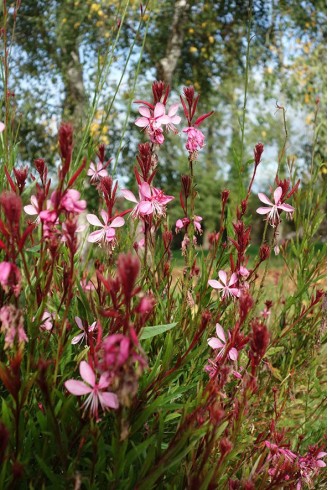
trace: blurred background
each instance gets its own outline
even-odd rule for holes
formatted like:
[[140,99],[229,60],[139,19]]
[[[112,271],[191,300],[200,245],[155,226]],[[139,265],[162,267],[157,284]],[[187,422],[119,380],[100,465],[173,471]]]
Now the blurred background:
[[[134,185],[133,167],[138,143],[146,140],[134,124],[138,106],[132,103],[137,99],[151,100],[151,83],[156,79],[166,81],[171,87],[170,103],[178,102],[183,86],[193,85],[200,94],[199,114],[213,110],[215,114],[202,125],[207,144],[200,154],[196,168],[198,199],[196,207],[198,215],[203,216],[205,230],[214,230],[218,225],[221,192],[225,187],[231,190],[231,199],[240,197],[248,183],[254,146],[260,141],[265,148],[253,190],[269,194],[274,182],[279,152],[284,144],[285,134],[282,111],[277,109],[277,105],[285,107],[288,132],[286,177],[290,177],[287,168],[292,168],[293,178],[306,181],[311,158],[314,129],[316,133],[315,161],[318,168],[318,192],[324,192],[326,176],[326,3],[322,1],[270,0],[249,2],[244,0],[171,0],[149,1],[141,5],[139,1],[79,0],[22,0],[22,2],[4,2],[3,20],[5,44],[9,49],[9,64],[5,99],[15,113],[15,129],[17,136],[17,160],[23,165],[31,165],[34,159],[43,157],[54,170],[58,159],[56,134],[60,121],[71,121],[75,128],[75,139],[78,144],[88,114],[93,110],[93,118],[89,130],[89,138],[94,150],[100,142],[105,144],[108,157],[117,163],[115,173],[121,184],[132,189]],[[187,158],[183,137],[170,135],[160,151],[157,185],[164,188],[167,194],[179,195],[181,174],[187,172]],[[249,209],[254,218],[253,237],[255,243],[261,239],[262,217],[255,214],[259,199],[253,194]],[[180,215],[179,202],[177,198],[170,206],[171,226]],[[241,133],[246,81],[247,85],[247,100],[243,151]],[[85,188],[92,204],[97,207],[92,189]],[[100,78],[102,82],[96,108],[94,104],[94,93],[98,91]],[[318,98],[320,107],[315,127],[314,116]],[[325,235],[325,226],[320,226],[318,241]],[[287,224],[284,233],[293,232],[292,224]]]

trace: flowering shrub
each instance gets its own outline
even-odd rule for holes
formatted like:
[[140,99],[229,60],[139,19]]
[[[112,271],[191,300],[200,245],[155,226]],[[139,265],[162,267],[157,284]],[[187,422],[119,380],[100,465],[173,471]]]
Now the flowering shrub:
[[[254,260],[249,255],[252,217],[248,207],[256,172],[260,170],[263,144],[255,145],[252,180],[236,209],[231,208],[228,189],[222,190],[218,230],[210,230],[208,255],[201,253],[197,239],[202,232],[203,218],[197,214],[197,193],[193,169],[207,140],[198,127],[210,123],[213,112],[197,115],[199,98],[192,87],[185,88],[180,102],[168,107],[169,89],[162,81],[153,83],[153,101],[138,101],[140,115],[134,123],[142,130],[135,170],[137,196],[129,189],[120,189],[111,174],[111,161],[105,162],[103,145],[98,150],[98,162],[83,160],[73,166],[73,129],[68,123],[59,128],[60,169],[53,189],[45,160],[37,159],[30,173],[17,168],[6,170],[8,189],[1,193],[0,246],[0,372],[2,403],[0,434],[0,488],[153,488],[161,482],[162,488],[225,488],[230,489],[319,488],[326,455],[322,427],[324,371],[321,363],[323,338],[322,313],[324,294],[320,288],[321,256],[313,250],[315,208],[305,198],[308,182],[298,183],[292,173],[288,179],[276,176],[272,201],[262,192],[258,199],[267,206],[256,209],[266,220],[262,243]],[[186,174],[181,176],[181,196],[171,196],[156,183],[161,149],[167,130],[184,139],[186,151]],[[301,233],[279,248],[284,265],[272,289],[270,271],[280,229],[287,215],[295,220],[297,228],[306,216]],[[177,280],[172,260],[171,245],[174,233],[183,233],[182,250],[184,268]],[[90,215],[84,193],[86,186],[94,186],[99,195],[99,212]],[[173,229],[169,221],[170,202],[179,198],[182,212]],[[32,196],[23,192],[29,174],[35,183]]]

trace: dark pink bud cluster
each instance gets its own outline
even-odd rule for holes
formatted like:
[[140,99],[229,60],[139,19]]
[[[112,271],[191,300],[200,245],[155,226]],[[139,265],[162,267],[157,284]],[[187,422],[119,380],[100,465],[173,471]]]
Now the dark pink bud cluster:
[[252,367],[253,369],[257,367],[264,356],[270,341],[269,333],[266,325],[256,319],[252,321],[251,327],[252,325],[252,330],[250,348],[249,356],[251,360]]
[[254,150],[254,162],[256,167],[258,166],[261,160],[261,157],[264,150],[264,146],[263,144],[259,142],[255,147]]

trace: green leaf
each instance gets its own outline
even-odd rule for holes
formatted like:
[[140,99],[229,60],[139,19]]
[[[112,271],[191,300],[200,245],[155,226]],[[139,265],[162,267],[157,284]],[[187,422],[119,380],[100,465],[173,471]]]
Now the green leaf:
[[153,337],[161,334],[173,328],[177,325],[177,322],[169,324],[153,326],[143,327],[141,335],[139,339],[142,340],[149,339]]

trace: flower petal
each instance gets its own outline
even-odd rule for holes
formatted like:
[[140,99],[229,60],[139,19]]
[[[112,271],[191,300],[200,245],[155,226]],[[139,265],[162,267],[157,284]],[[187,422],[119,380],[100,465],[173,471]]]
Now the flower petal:
[[273,206],[273,204],[266,195],[262,193],[258,193],[258,197],[262,202],[271,206]]
[[168,116],[172,118],[176,114],[178,110],[180,105],[179,103],[176,103],[174,104],[170,107],[168,112]]
[[149,198],[149,200],[152,196],[150,185],[146,182],[143,182],[139,187],[139,189],[140,193],[143,198]]
[[88,222],[93,225],[99,227],[103,227],[104,225],[102,224],[97,216],[93,214],[87,214],[87,216],[86,217]]
[[78,343],[82,340],[85,335],[85,333],[81,333],[74,337],[73,338],[71,342],[72,345],[74,345]]
[[270,213],[272,208],[262,207],[258,208],[257,208],[256,212],[259,214],[266,214]]
[[233,285],[237,282],[238,278],[237,274],[235,273],[234,272],[231,276],[230,280],[229,281],[228,287],[229,285],[229,287]]
[[285,203],[280,205],[279,204],[278,209],[280,209],[286,212],[290,213],[294,212],[295,208],[290,205]]
[[88,242],[90,243],[94,243],[100,241],[105,235],[105,230],[103,229],[101,230],[95,231],[90,234],[87,239]]
[[133,193],[129,190],[125,189],[122,189],[121,192],[123,194],[124,198],[132,202],[136,203],[138,202],[136,198]]
[[109,224],[108,223],[108,215],[106,211],[102,210],[101,209],[100,214],[101,216],[105,225]]
[[32,205],[28,205],[24,206],[24,211],[29,215],[37,215],[38,213],[34,206]]
[[226,341],[224,330],[222,326],[218,323],[216,325],[216,333],[218,338],[219,338],[225,345]]
[[81,377],[83,378],[83,380],[90,384],[90,386],[94,387],[96,379],[95,374],[91,366],[85,361],[81,361],[79,368]]
[[90,393],[92,390],[92,388],[88,387],[86,384],[81,381],[71,379],[71,380],[66,381],[64,384],[67,390],[72,394],[78,396],[84,395]]
[[151,116],[149,108],[148,108],[144,106],[140,106],[139,109],[138,108],[140,114],[146,118],[149,119]]
[[141,201],[139,205],[138,206],[139,211],[141,214],[148,215],[152,213],[153,211],[153,210],[151,202],[147,201]]
[[240,290],[236,288],[229,288],[229,291],[233,296],[238,297],[240,296]]
[[281,187],[277,187],[275,191],[274,192],[274,201],[276,205],[278,204],[281,198],[282,193],[282,189]]
[[219,281],[215,280],[209,280],[208,283],[212,288],[217,289],[222,289],[224,287]]
[[75,319],[76,325],[77,323],[78,328],[84,331],[83,324],[82,325],[82,320],[80,318],[76,316]]
[[110,380],[108,374],[104,373],[105,374],[102,374],[99,380],[98,387],[103,390],[104,389],[108,387],[110,383]]
[[124,225],[125,224],[125,220],[121,217],[117,217],[111,222],[110,227],[116,228],[114,227],[120,227]]
[[225,271],[221,270],[220,270],[218,274],[219,278],[224,286],[228,285],[227,284],[227,275]]
[[99,393],[99,399],[101,403],[101,405],[107,407],[115,409],[118,409],[119,405],[119,403],[117,395],[113,393],[109,392],[102,392],[104,393]]
[[238,353],[237,349],[233,347],[233,348],[230,349],[228,354],[231,360],[236,361],[238,358]]
[[218,338],[212,337],[207,340],[208,345],[212,348],[214,349],[218,349],[224,347],[224,345]]
[[158,118],[164,115],[165,113],[165,108],[163,104],[159,102],[155,105],[154,112],[154,118]]
[[149,119],[148,119],[144,117],[142,117],[138,118],[135,122],[135,125],[139,126],[137,127],[146,128],[149,124]]

